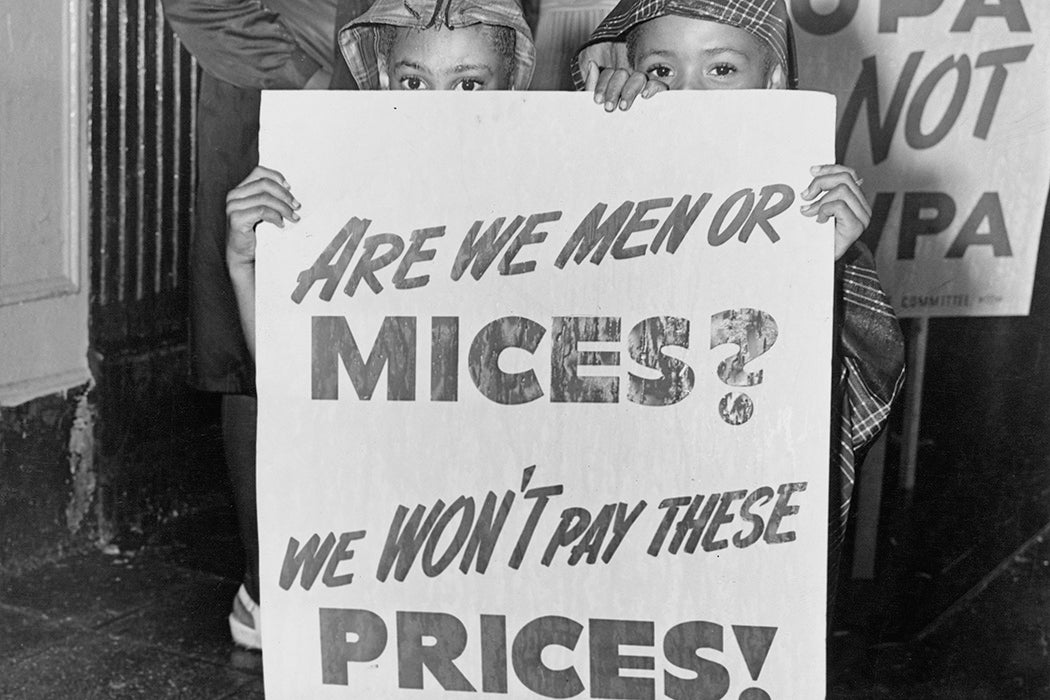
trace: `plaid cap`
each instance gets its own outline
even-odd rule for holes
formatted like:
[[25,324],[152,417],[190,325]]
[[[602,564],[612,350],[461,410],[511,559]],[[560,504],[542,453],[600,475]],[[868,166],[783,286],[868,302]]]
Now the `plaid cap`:
[[769,47],[785,71],[789,87],[796,88],[798,81],[792,26],[784,0],[622,0],[601,23],[573,58],[572,75],[578,89],[583,89],[585,82],[582,68],[592,61],[602,67],[629,68],[626,50],[626,37],[636,26],[653,19],[668,15],[675,15],[718,22],[745,30]]
[[515,65],[511,83],[513,90],[526,90],[531,81],[536,59],[533,38],[518,0],[377,0],[368,11],[339,29],[338,39],[341,51],[355,81],[360,89],[386,89],[386,76],[380,74],[379,63],[380,30],[383,25],[425,30],[441,26],[452,29],[481,24],[496,27],[508,27],[516,32]]

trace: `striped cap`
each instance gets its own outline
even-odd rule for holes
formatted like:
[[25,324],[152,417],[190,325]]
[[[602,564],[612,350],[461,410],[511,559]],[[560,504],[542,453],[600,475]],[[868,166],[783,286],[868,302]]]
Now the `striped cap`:
[[626,51],[626,37],[636,26],[653,19],[668,15],[675,15],[718,22],[745,30],[769,47],[785,71],[790,88],[797,87],[798,81],[792,27],[784,0],[622,0],[599,25],[574,58],[572,68],[573,79],[578,89],[582,89],[584,84],[583,67],[592,61],[603,67],[628,67]]

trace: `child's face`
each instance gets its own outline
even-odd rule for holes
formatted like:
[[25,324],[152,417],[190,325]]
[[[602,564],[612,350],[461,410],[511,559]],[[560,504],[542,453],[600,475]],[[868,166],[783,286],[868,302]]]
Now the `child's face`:
[[452,30],[442,28],[423,30],[400,29],[386,56],[386,69],[390,90],[509,90],[509,74],[504,59],[500,54],[492,35],[494,30],[484,25],[472,25]]
[[667,15],[646,22],[637,28],[633,40],[633,68],[665,83],[673,90],[722,89],[754,89],[781,88],[785,86],[783,71],[779,64],[770,65],[769,52],[753,35],[742,29],[717,22],[672,15]]

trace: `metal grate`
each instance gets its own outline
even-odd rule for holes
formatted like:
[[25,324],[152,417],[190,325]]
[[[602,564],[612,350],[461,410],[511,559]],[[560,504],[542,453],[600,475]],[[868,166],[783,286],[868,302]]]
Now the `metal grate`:
[[103,352],[130,351],[185,340],[187,263],[196,168],[193,136],[196,116],[197,65],[165,24],[160,0],[92,0],[90,10],[90,108],[91,182],[90,186],[92,345]]

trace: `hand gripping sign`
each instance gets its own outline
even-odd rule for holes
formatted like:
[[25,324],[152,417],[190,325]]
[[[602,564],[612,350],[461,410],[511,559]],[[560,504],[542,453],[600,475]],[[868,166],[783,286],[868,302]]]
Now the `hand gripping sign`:
[[833,252],[832,229],[798,213],[811,165],[832,161],[834,100],[825,94],[765,93],[665,94],[626,113],[606,114],[584,94],[266,94],[261,139],[262,162],[283,172],[302,205],[302,220],[281,230],[259,227],[257,274],[260,515],[266,691],[273,698],[446,697],[450,691],[519,698],[818,697],[823,693]]

